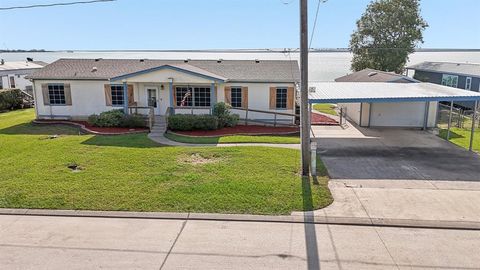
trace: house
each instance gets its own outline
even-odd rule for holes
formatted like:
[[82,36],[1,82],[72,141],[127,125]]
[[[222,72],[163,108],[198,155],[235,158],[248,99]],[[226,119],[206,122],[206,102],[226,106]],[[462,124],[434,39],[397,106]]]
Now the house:
[[[294,123],[296,92],[296,86],[299,81],[299,70],[297,61],[257,60],[165,60],[135,59],[102,59],[60,59],[29,76],[33,83],[35,96],[37,101],[36,112],[37,119],[64,119],[85,120],[88,116],[117,108],[123,109],[127,113],[132,109],[153,108],[155,115],[164,115],[168,113],[187,114],[210,114],[215,103],[223,101],[232,105],[234,113],[238,113],[243,118],[260,121],[270,121],[274,119],[290,124]],[[274,116],[273,111],[280,114]]]
[[[438,62],[424,62],[407,67],[407,75],[409,69],[414,71],[413,79],[414,78],[420,81],[434,83],[466,90],[480,92],[480,64],[462,63]],[[468,108],[472,108],[474,103],[468,102],[469,103],[462,102],[456,102],[457,105]]]
[[[368,102],[339,103],[338,106],[343,108],[347,118],[362,127],[408,127],[412,128],[427,127],[434,127],[436,124],[436,118],[438,103],[433,101],[427,103],[419,101],[410,101],[406,100],[403,102],[390,102],[386,103]],[[351,87],[360,89],[358,91],[371,91],[371,95],[375,96],[375,92],[388,92],[395,88],[398,91],[411,89],[415,89],[421,92],[426,90],[423,85],[419,84],[419,81],[403,75],[387,72],[370,69],[363,70],[336,79],[335,82],[348,84],[336,84],[336,86],[349,92]],[[426,114],[428,118],[425,124],[425,118]]]
[[24,78],[30,74],[46,65],[46,63],[38,61],[29,61],[9,62],[5,62],[2,58],[0,61],[0,89],[16,88],[24,91],[31,95],[33,94],[32,83],[27,79]]

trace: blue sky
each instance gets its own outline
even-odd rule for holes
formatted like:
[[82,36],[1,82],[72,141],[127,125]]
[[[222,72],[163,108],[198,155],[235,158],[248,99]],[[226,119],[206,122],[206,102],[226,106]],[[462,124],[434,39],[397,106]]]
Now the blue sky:
[[[118,0],[115,2],[73,6],[0,11],[2,34],[0,40],[0,48],[17,49],[43,48],[49,50],[78,49],[82,50],[95,49],[217,49],[256,48],[291,48],[298,47],[298,0]],[[421,0],[422,14],[431,26],[424,33],[425,43],[420,47],[427,48],[473,48],[480,49],[480,0]],[[361,16],[370,0],[330,0],[321,5],[318,23],[312,47],[319,48],[347,48],[350,35],[355,28],[355,22]],[[0,7],[57,2],[67,2],[72,0],[0,0]],[[310,28],[312,27],[317,0],[309,0]]]

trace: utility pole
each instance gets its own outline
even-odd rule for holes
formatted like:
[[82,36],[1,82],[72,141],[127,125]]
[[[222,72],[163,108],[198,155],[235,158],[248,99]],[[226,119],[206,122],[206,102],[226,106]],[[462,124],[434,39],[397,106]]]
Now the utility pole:
[[307,14],[308,10],[308,0],[300,0],[300,60],[301,82],[300,93],[301,97],[300,108],[301,134],[301,143],[302,165],[302,176],[309,176],[310,156],[310,133],[309,128],[308,105],[308,50],[309,52],[308,43],[308,18]]

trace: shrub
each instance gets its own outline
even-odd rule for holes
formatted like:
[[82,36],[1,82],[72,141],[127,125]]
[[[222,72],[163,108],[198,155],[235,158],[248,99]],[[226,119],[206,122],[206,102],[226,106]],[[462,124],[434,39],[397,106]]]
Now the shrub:
[[21,91],[18,89],[8,89],[6,90],[0,90],[0,110],[8,110],[21,108],[23,104],[23,100]]
[[232,108],[231,105],[227,104],[223,102],[219,102],[214,105],[213,111],[213,115],[217,117],[218,117],[218,128],[229,127],[233,127],[237,125],[239,120],[239,115],[233,114],[231,114],[230,109]]
[[125,115],[122,110],[114,110],[103,112],[98,115],[94,114],[88,117],[88,121],[91,125],[99,127],[126,127],[130,128],[141,127],[145,127],[146,125],[144,118],[140,115]]
[[169,129],[174,130],[184,131],[193,130],[213,130],[217,129],[218,125],[218,117],[211,115],[191,115],[180,114],[176,115],[168,116],[168,125]]
[[138,114],[132,114],[130,115],[124,115],[124,116],[121,121],[121,126],[124,127],[131,128],[144,127],[147,125],[143,116]]
[[237,114],[230,114],[232,115],[228,115],[224,120],[225,121],[224,124],[225,127],[234,127],[238,124],[239,120],[239,115]]

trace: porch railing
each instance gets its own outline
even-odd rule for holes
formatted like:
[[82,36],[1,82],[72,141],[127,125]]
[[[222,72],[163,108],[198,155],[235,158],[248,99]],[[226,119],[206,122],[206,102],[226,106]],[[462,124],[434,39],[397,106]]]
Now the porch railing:
[[[251,122],[258,123],[264,123],[271,124],[272,121],[268,120],[261,120],[249,119],[249,112],[260,113],[269,115],[273,115],[273,124],[275,128],[279,123],[278,116],[284,116],[299,117],[299,114],[281,112],[273,111],[269,111],[245,108],[232,108],[232,110],[243,111],[245,112],[245,118],[240,118],[240,120],[245,121],[246,126],[247,125]],[[290,124],[281,123],[281,125],[295,125],[294,123],[294,119],[292,119],[292,123]]]
[[154,111],[154,107],[149,107],[133,106],[129,106],[128,109],[129,114],[137,114],[142,115],[146,118],[147,124],[147,126],[151,129],[152,129],[155,119]]

